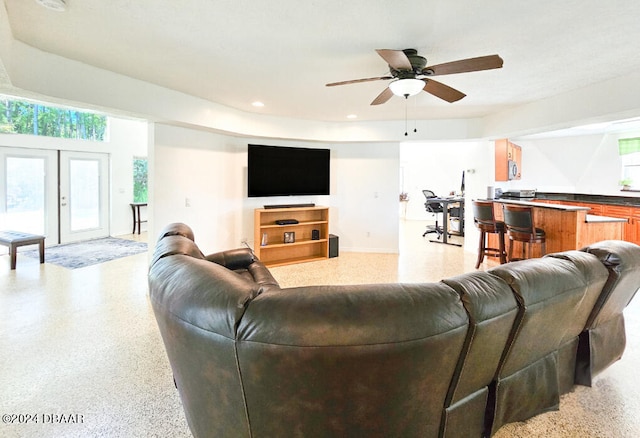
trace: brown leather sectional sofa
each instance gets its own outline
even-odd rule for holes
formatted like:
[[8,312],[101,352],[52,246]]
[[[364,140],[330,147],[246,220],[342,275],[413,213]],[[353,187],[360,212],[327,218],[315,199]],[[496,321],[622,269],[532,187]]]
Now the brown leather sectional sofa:
[[620,358],[626,346],[623,311],[640,286],[640,246],[620,241],[605,241],[586,248],[503,265],[484,272],[478,271],[443,280],[439,283],[296,287],[281,289],[266,267],[246,248],[204,256],[195,243],[192,230],[184,224],[169,224],[159,237],[149,274],[151,300],[191,431],[196,437],[467,437],[490,436],[506,423],[524,420],[543,412],[558,409],[561,394],[571,390],[574,384],[590,385],[594,376]]

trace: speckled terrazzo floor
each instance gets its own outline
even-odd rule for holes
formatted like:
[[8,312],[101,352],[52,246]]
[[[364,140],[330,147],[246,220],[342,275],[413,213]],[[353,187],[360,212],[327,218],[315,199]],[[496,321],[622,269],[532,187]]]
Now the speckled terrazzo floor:
[[[7,415],[0,426],[0,437],[190,437],[147,295],[148,255],[141,254],[85,268],[71,270],[19,256],[17,270],[10,271],[8,255],[0,255],[0,414]],[[636,377],[640,359],[640,299],[636,299],[626,311],[628,343],[624,357],[598,377],[593,388],[578,387],[561,399],[561,410],[538,416],[526,422],[506,425],[494,436],[499,437],[640,437],[640,383]],[[279,267],[271,270],[283,287],[294,285],[432,281],[474,269],[475,255],[457,247],[434,244],[421,237],[424,223],[408,222],[403,225],[400,255],[384,254],[340,253],[340,257],[326,261]],[[496,265],[492,260],[485,263],[484,268]]]

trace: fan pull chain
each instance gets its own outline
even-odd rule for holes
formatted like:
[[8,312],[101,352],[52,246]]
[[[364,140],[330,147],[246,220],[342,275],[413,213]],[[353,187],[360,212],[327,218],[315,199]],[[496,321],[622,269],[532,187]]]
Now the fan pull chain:
[[417,111],[417,96],[415,96],[414,99],[414,104],[415,102],[414,109],[414,128],[413,132],[416,133],[417,133],[417,121],[416,117]]
[[[408,103],[407,101],[409,96],[405,94],[405,136],[408,136]],[[414,116],[414,128],[413,132],[417,134],[417,121]],[[417,100],[414,96],[414,101],[417,112]]]
[[408,95],[405,95],[405,134],[403,135],[408,136],[408,132],[407,125],[408,125],[407,118],[408,120],[407,113],[408,115],[407,110],[408,102],[407,104]]

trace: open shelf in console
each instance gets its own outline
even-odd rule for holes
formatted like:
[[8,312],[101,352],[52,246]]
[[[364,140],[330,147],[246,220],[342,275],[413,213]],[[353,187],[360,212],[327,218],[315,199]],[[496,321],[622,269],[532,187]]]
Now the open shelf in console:
[[[273,266],[319,260],[328,258],[329,216],[329,207],[315,207],[255,209],[254,214],[254,232],[255,252],[258,258],[268,266]],[[276,220],[295,219],[299,223],[282,225],[277,225]],[[285,233],[288,233],[289,238],[285,243]]]

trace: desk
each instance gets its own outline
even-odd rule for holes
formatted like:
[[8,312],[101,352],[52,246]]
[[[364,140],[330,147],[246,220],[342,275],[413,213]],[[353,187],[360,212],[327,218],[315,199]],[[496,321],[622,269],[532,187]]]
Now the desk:
[[133,229],[132,233],[135,234],[136,226],[137,225],[138,230],[138,234],[142,233],[141,232],[141,228],[140,227],[142,222],[148,222],[145,220],[141,220],[140,209],[140,208],[144,206],[146,207],[148,203],[131,203],[130,205],[132,209],[133,217]]
[[437,197],[435,198],[429,198],[429,202],[434,202],[441,203],[443,207],[443,232],[442,241],[438,240],[430,240],[431,242],[440,243],[458,246],[462,246],[461,244],[455,243],[451,243],[448,241],[449,227],[450,210],[452,204],[459,204],[459,214],[452,217],[459,217],[460,221],[460,227],[458,232],[454,232],[458,235],[464,236],[464,198],[460,197],[449,197],[451,198],[443,197],[444,198]]
[[17,248],[21,246],[36,244],[39,245],[40,264],[44,263],[45,256],[44,255],[44,244],[45,236],[26,233],[13,231],[2,231],[0,234],[0,244],[9,247],[10,261],[10,265],[12,270],[16,269],[17,253]]

